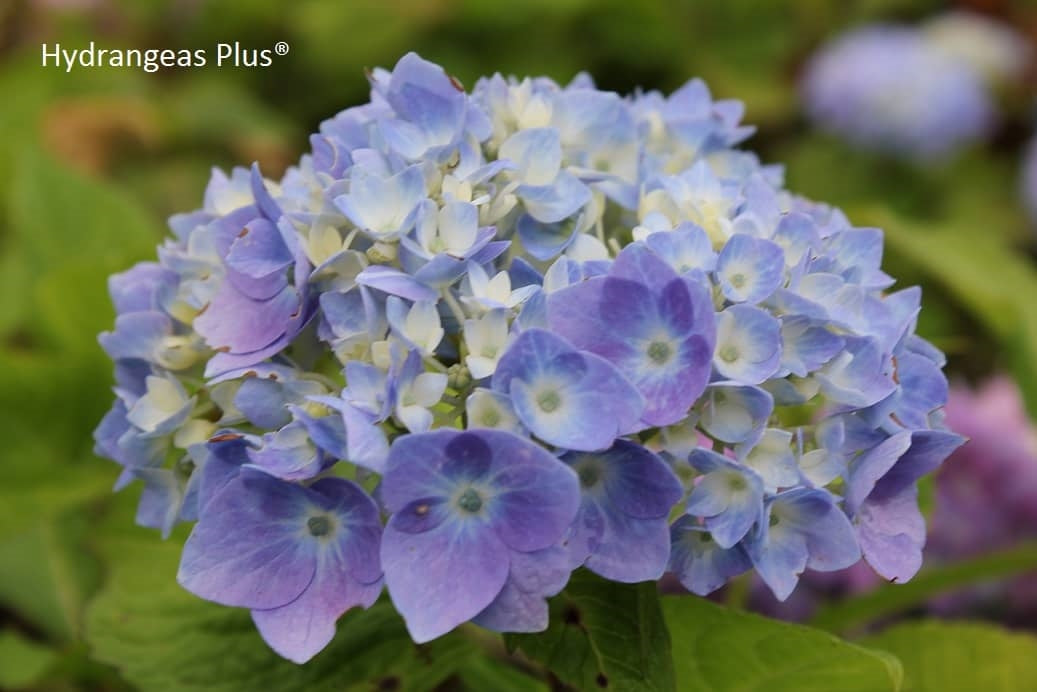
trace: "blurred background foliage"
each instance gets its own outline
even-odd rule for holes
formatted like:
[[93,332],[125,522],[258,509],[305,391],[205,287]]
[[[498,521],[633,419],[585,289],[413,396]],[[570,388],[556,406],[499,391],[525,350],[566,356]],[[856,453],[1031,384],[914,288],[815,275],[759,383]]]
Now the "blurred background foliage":
[[[1037,37],[1037,7],[1023,0],[867,0],[771,2],[752,0],[534,0],[505,4],[484,0],[323,1],[319,0],[0,0],[0,470],[0,689],[81,690],[161,689],[143,661],[158,652],[186,667],[191,657],[174,651],[193,631],[149,629],[147,599],[152,590],[172,591],[175,557],[154,534],[131,527],[132,498],[110,495],[117,468],[93,456],[91,432],[110,404],[111,367],[95,336],[112,324],[105,277],[153,255],[169,213],[197,208],[212,165],[228,168],[258,160],[268,176],[276,177],[309,146],[305,136],[336,111],[368,99],[364,67],[390,66],[409,49],[443,65],[469,87],[484,73],[545,74],[563,82],[587,70],[601,87],[627,93],[639,86],[670,92],[694,75],[705,79],[717,97],[742,99],[759,133],[748,143],[765,161],[786,163],[789,188],[844,207],[856,225],[879,225],[888,232],[887,269],[905,285],[919,283],[925,290],[920,332],[948,352],[950,376],[975,381],[995,372],[1010,371],[1026,395],[1031,415],[1037,412],[1037,236],[1019,195],[1019,174],[1024,145],[1034,131],[1034,74],[999,94],[1003,115],[994,139],[928,169],[859,152],[811,130],[803,118],[795,83],[804,61],[821,42],[846,28],[876,20],[916,21],[952,7],[967,7],[1001,18],[1032,38]],[[91,40],[104,47],[207,48],[225,40],[262,48],[286,40],[292,49],[267,69],[166,69],[150,75],[136,69],[41,68],[41,42],[81,48]],[[134,646],[84,638],[85,619],[94,628],[127,626]],[[451,675],[472,687],[496,677],[474,658]],[[113,586],[137,599],[85,616],[97,592],[111,601]],[[1007,568],[1010,574],[1035,567],[1033,554],[1023,552]],[[400,637],[375,617],[370,624],[372,636]],[[119,673],[105,662],[135,656]],[[448,677],[449,670],[424,677],[429,687]],[[218,624],[213,614],[208,633],[239,624]],[[288,689],[303,682],[273,674]],[[904,598],[901,609],[917,604],[924,595]],[[847,623],[836,618],[826,624],[837,631]],[[985,578],[973,568],[967,584]],[[900,629],[886,641],[910,637]],[[184,609],[196,603],[180,594]]]

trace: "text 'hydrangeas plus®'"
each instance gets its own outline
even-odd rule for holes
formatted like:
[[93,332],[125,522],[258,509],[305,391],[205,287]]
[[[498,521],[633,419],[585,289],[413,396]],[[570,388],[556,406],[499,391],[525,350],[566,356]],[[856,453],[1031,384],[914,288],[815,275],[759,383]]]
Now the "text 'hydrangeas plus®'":
[[753,567],[780,598],[789,595],[804,569],[837,570],[865,558],[883,577],[905,581],[918,569],[925,536],[915,485],[962,441],[941,424],[947,391],[942,353],[914,333],[921,293],[899,289],[881,269],[882,233],[852,226],[840,211],[785,192],[781,171],[734,147],[748,136],[739,102],[714,100],[698,79],[668,97],[652,91],[625,98],[597,90],[585,75],[564,87],[546,79],[480,79],[470,95],[439,67],[409,53],[391,70],[371,73],[371,101],[324,121],[308,155],[275,183],[256,167],[213,174],[202,210],[175,216],[157,263],[142,263],[110,280],[117,322],[100,340],[116,364],[116,402],[95,433],[98,451],[123,466],[117,485],[144,482],[137,521],[167,534],[178,521],[195,521],[177,576],[184,588],[218,603],[249,609],[266,642],[288,659],[304,662],[328,644],[344,611],[371,605],[385,588],[416,642],[429,641],[468,621],[499,631],[539,631],[548,625],[547,602],[580,566],[619,582],[654,580],[671,570],[689,590],[703,595]]

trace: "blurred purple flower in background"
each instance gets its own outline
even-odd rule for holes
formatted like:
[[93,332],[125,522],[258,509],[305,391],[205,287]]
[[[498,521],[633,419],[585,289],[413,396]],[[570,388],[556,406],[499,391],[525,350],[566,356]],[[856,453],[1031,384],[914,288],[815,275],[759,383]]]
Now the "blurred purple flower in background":
[[844,138],[856,146],[908,159],[925,160],[947,156],[962,146],[987,135],[996,121],[994,105],[980,75],[969,63],[938,47],[913,28],[894,25],[866,26],[837,38],[823,47],[808,63],[801,86],[807,114],[820,128]]
[[[997,376],[975,391],[955,386],[945,410],[948,424],[972,440],[950,458],[936,478],[936,503],[927,553],[936,562],[963,559],[1037,538],[1037,428],[1027,417],[1018,385],[1006,376]],[[940,599],[933,605],[936,612],[959,614],[965,611],[994,610],[1001,612],[1006,621],[1037,628],[1037,577],[1031,574],[1000,583],[992,583]]]
[[1020,177],[1020,190],[1023,203],[1031,221],[1031,225],[1037,227],[1037,138],[1033,138],[1028,144],[1024,152]]

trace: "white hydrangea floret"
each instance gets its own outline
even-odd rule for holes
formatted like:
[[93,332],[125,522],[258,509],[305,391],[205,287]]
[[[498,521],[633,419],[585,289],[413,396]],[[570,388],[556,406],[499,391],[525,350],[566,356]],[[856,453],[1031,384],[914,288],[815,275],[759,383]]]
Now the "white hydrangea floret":
[[477,380],[489,377],[495,370],[500,357],[505,350],[508,338],[508,324],[507,311],[498,309],[488,311],[482,318],[465,321],[464,336],[468,351],[465,361],[473,379]]

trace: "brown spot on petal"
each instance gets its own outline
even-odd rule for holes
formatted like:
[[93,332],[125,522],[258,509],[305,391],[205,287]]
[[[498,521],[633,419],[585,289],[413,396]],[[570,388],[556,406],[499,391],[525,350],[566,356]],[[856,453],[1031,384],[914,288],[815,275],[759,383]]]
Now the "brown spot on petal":
[[451,83],[458,91],[462,92],[466,91],[463,85],[457,78],[452,75],[447,75]]
[[240,434],[234,433],[227,432],[229,433],[223,433],[209,438],[208,442],[215,443],[229,441],[240,439],[244,436]]
[[239,238],[241,238],[245,236],[249,233],[249,229],[246,227],[241,230],[237,236]]
[[243,378],[248,378],[257,377],[258,373],[254,370],[249,370],[242,375]]
[[415,513],[419,516],[424,516],[428,513],[429,509],[429,504],[419,504],[415,509]]
[[272,381],[276,381],[279,379],[277,374],[272,372],[268,375],[268,379]]
[[231,351],[231,347],[229,346],[223,346],[219,347],[214,349],[214,350],[219,353],[226,353]]
[[196,314],[195,316],[196,318],[200,316],[208,310],[211,304],[207,302]]

